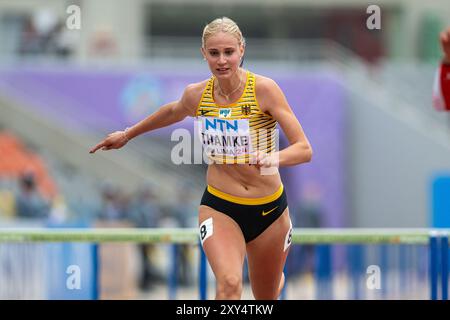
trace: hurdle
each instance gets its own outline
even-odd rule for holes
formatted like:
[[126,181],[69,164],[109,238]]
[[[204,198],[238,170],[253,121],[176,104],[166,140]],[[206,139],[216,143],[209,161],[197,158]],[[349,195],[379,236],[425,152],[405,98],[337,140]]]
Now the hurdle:
[[[396,245],[407,244],[428,246],[429,252],[428,267],[429,271],[430,300],[448,300],[448,249],[448,239],[449,229],[385,229],[369,228],[365,229],[347,228],[334,229],[330,228],[318,229],[297,228],[293,230],[292,245],[302,245],[360,244],[383,244]],[[74,242],[103,243],[126,242],[171,244],[175,246],[179,244],[185,244],[198,245],[200,250],[198,289],[200,300],[207,300],[207,260],[199,241],[197,229],[193,228],[182,229],[174,228],[129,229],[129,228],[82,229],[60,228],[62,229],[2,228],[0,232],[0,243],[56,242]],[[169,298],[173,298],[177,288],[176,275],[177,254],[174,246],[172,260],[172,265],[168,283],[169,289]],[[329,252],[324,251],[325,258],[329,260]],[[288,285],[288,276],[286,282],[285,290]],[[331,272],[328,267],[324,272]],[[281,296],[286,297],[285,291]],[[95,261],[95,265],[99,264]]]

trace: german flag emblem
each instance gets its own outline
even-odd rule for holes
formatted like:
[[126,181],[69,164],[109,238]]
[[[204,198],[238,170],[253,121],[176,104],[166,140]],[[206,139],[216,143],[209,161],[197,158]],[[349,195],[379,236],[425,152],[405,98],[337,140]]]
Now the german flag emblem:
[[251,105],[245,104],[247,105],[243,105],[241,108],[241,111],[243,115],[247,116],[251,114]]

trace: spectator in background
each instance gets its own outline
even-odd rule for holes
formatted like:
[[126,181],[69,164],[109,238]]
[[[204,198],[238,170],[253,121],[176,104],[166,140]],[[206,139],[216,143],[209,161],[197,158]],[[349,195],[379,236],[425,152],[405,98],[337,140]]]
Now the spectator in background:
[[[139,228],[153,228],[158,227],[161,212],[156,195],[151,184],[145,184],[138,192],[137,196],[131,204],[130,209],[130,214],[129,218],[134,225]],[[140,288],[145,290],[150,288],[152,282],[161,278],[152,262],[155,249],[155,245],[151,243],[138,243],[139,254],[141,259],[141,275],[139,283]]]
[[294,215],[295,223],[297,226],[305,228],[316,228],[323,227],[322,223],[323,217],[322,205],[323,199],[323,192],[321,187],[319,183],[314,181],[306,181],[301,189],[301,194],[300,199],[298,205],[298,212]]
[[18,53],[21,55],[30,55],[37,54],[42,52],[42,42],[31,17],[28,17],[24,22],[22,33],[18,49]]
[[47,218],[49,214],[50,210],[50,204],[42,197],[37,188],[36,182],[36,178],[32,172],[26,172],[20,177],[19,184],[19,189],[15,197],[16,216],[22,218]]
[[131,204],[130,209],[130,213],[129,217],[135,226],[139,228],[154,228],[158,226],[158,222],[160,217],[160,209],[158,204],[158,200],[154,191],[153,186],[149,184],[144,184],[140,189],[136,197]]
[[100,210],[97,216],[99,220],[106,221],[117,221],[124,220],[126,215],[124,205],[122,200],[120,191],[115,187],[108,183],[102,187],[102,201]]
[[70,58],[74,53],[76,49],[77,45],[79,41],[79,33],[73,30],[69,30],[66,26],[65,21],[59,21],[52,32],[52,42],[53,50],[57,57],[65,59]]
[[[317,228],[324,227],[323,222],[323,191],[320,184],[314,181],[305,181],[302,186],[300,195],[293,207],[293,224],[302,228]],[[293,255],[296,259],[291,259],[290,265],[288,266],[291,274],[295,272],[313,272],[314,268],[315,246],[306,244],[294,247],[295,256]]]
[[[177,223],[177,227],[186,228],[195,228],[197,224],[197,210],[196,203],[199,199],[195,199],[193,194],[192,189],[188,183],[180,184],[177,194],[177,201],[169,209],[170,214]],[[178,257],[177,272],[179,284],[187,286],[191,285],[194,277],[192,273],[193,269],[190,262],[193,254],[191,245],[187,244],[180,244],[177,251]]]
[[192,187],[187,183],[183,183],[177,188],[178,190],[177,194],[176,201],[172,207],[170,208],[171,214],[177,221],[178,226],[182,228],[195,228],[197,225],[197,204],[198,200],[195,196],[192,191]]
[[433,104],[436,110],[443,111],[450,111],[450,26],[440,34],[440,42],[444,56],[440,67],[436,76],[433,91]]
[[23,22],[22,33],[19,41],[18,52],[20,55],[25,56],[39,55],[54,56],[65,59],[71,57],[75,51],[79,41],[80,33],[73,30],[69,30],[66,26],[65,19],[59,19],[53,12],[43,9],[30,16],[26,17]]

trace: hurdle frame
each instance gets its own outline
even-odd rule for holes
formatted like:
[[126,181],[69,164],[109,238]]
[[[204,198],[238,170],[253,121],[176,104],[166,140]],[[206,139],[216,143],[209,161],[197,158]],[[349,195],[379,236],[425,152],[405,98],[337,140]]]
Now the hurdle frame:
[[[173,245],[172,252],[173,256],[172,261],[171,274],[169,278],[169,297],[174,299],[177,286],[176,279],[176,244],[189,244],[198,245],[200,250],[199,275],[199,300],[207,300],[207,260],[198,237],[198,232],[196,228],[153,228],[143,229],[121,228],[90,228],[84,229],[62,228],[58,229],[34,228],[1,228],[0,233],[0,243],[17,242],[86,242],[97,244],[107,242],[164,243]],[[427,245],[430,251],[429,268],[430,300],[448,300],[448,236],[450,229],[439,228],[405,229],[355,228],[324,228],[320,229],[310,228],[294,228],[292,236],[292,244],[298,245],[305,244],[323,245],[340,244],[408,244]],[[94,267],[97,268],[96,276],[98,281],[98,247],[94,246]],[[96,298],[98,298],[98,283],[93,284]],[[288,277],[286,277],[286,283],[282,297],[286,297],[285,291],[288,284]]]

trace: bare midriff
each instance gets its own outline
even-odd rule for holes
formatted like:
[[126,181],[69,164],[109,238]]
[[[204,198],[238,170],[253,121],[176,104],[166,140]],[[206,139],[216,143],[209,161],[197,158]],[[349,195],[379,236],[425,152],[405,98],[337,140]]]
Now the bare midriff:
[[279,188],[282,183],[279,172],[271,175],[262,175],[259,168],[255,165],[241,164],[209,164],[207,172],[207,184],[223,192],[234,196],[246,198],[256,198],[263,197],[274,194]]

